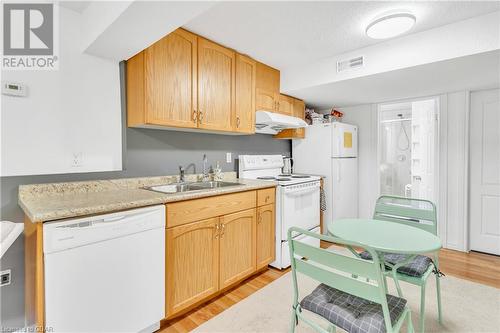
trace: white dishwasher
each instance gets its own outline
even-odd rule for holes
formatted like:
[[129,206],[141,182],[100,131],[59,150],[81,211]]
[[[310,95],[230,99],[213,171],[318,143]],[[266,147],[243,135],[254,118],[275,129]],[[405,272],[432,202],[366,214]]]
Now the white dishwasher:
[[46,326],[54,332],[153,332],[159,328],[159,323],[165,316],[165,206],[161,205],[98,216],[44,223],[43,227],[44,243],[45,309]]

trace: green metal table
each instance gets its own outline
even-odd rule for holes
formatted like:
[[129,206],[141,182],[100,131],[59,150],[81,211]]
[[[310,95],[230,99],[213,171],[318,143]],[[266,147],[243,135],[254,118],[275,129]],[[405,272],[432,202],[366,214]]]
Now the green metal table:
[[[403,296],[396,273],[398,268],[407,264],[418,254],[437,253],[442,247],[441,240],[436,236],[426,231],[410,226],[388,221],[369,219],[339,219],[328,225],[328,232],[332,235],[336,237],[366,245],[375,249],[379,255],[383,271],[386,265],[391,266],[392,273],[399,296]],[[395,253],[407,255],[406,259],[394,266],[384,263],[383,253]],[[437,269],[438,267],[437,256],[435,254],[435,263]],[[351,248],[351,252],[359,257],[358,253]]]

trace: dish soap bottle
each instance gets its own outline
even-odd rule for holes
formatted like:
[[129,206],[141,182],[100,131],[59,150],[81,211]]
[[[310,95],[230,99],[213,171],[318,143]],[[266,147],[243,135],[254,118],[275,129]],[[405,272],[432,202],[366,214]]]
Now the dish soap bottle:
[[216,166],[213,171],[214,171],[214,180],[217,181],[221,181],[223,178],[222,169],[220,167],[219,161],[217,161],[216,164]]

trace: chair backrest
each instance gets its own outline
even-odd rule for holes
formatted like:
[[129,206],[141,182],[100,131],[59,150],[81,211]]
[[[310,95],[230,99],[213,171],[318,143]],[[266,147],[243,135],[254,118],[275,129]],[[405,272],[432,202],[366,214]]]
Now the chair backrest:
[[[382,305],[386,327],[392,327],[390,319],[382,273],[378,256],[372,248],[356,243],[343,240],[335,237],[331,237],[310,232],[296,227],[293,227],[288,230],[288,238],[294,287],[294,298],[295,304],[298,304],[298,289],[296,272],[299,272],[329,286],[345,292]],[[324,249],[307,244],[293,238],[298,235],[302,234],[325,241],[353,247],[362,247],[372,255],[373,260],[364,260],[351,255]]]
[[396,196],[382,195],[377,200],[373,217],[374,219],[395,222],[419,228],[437,235],[437,218],[436,207],[434,203],[428,200],[409,198]]

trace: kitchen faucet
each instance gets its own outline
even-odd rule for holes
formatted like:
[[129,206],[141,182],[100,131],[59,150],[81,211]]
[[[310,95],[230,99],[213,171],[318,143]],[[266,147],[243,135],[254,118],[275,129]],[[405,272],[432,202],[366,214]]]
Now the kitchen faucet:
[[209,177],[207,165],[208,161],[206,154],[204,154],[203,157],[203,176],[202,181],[209,181]]
[[185,170],[183,166],[179,166],[179,174],[180,172],[179,181],[181,182],[185,182]]

